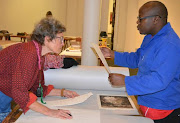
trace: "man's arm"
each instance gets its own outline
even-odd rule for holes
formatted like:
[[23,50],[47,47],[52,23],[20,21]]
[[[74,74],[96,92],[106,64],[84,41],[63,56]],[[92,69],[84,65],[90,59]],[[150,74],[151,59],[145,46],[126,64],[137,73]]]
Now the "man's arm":
[[125,67],[133,68],[137,68],[138,66],[138,65],[140,54],[141,49],[139,49],[135,52],[130,53],[126,52],[121,52],[123,53],[119,52],[113,51],[106,47],[101,47],[101,49],[100,47],[101,51],[106,59],[106,57],[110,57],[114,59],[114,63],[117,65]]
[[129,95],[142,95],[146,94],[153,93],[160,91],[166,88],[171,83],[174,78],[175,80],[176,73],[179,67],[180,59],[179,49],[174,45],[172,44],[164,44],[166,45],[162,46],[154,56],[155,56],[151,62],[149,61],[150,66],[147,64],[143,64],[145,65],[141,67],[143,68],[139,68],[140,71],[142,71],[146,69],[146,73],[142,73],[144,74],[142,75],[131,76],[125,77],[125,81],[126,89]]

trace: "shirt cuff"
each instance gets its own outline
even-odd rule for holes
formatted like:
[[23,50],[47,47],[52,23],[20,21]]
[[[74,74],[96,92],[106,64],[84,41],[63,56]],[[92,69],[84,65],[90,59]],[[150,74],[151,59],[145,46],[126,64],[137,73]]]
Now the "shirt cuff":
[[53,88],[54,90],[54,86],[52,85],[48,85],[46,96],[47,95],[50,93]]
[[31,92],[29,92],[29,100],[24,110],[24,114],[29,110],[29,106],[37,100],[37,96]]
[[[24,110],[24,114],[29,110],[29,106],[37,100],[37,96],[31,92],[29,92],[29,100]],[[53,85],[52,85],[48,85],[47,92],[47,96],[50,92],[54,87]]]

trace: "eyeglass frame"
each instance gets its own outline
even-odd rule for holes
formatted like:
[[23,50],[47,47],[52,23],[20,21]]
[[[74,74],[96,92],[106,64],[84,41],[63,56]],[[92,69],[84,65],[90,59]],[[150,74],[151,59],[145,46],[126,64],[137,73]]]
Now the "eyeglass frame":
[[151,15],[151,16],[139,17],[137,17],[138,21],[141,22],[141,20],[153,17],[158,16],[159,18],[163,18],[159,15]]
[[62,36],[60,37],[56,37],[54,38],[60,39],[61,43],[64,43],[64,37]]

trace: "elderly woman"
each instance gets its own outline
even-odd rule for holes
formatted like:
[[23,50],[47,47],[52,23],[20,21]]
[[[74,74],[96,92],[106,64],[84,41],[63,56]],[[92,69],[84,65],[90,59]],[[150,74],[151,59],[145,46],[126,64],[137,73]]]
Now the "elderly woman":
[[[48,53],[54,53],[59,54],[64,43],[63,32],[65,32],[65,27],[58,21],[52,18],[44,18],[36,25],[31,37],[32,41],[25,43],[20,43],[9,47],[5,49],[0,51],[0,109],[0,122],[7,116],[10,111],[10,103],[12,99],[22,108],[25,113],[30,109],[48,116],[53,117],[65,119],[71,119],[72,117],[69,111],[65,110],[60,110],[50,109],[36,101],[37,99],[37,95],[42,97],[49,96],[62,96],[66,97],[71,98],[78,96],[79,95],[75,92],[63,89],[55,89],[52,84],[48,86],[44,85],[44,75],[43,71],[44,63],[43,56]],[[42,101],[43,104],[43,100]]]

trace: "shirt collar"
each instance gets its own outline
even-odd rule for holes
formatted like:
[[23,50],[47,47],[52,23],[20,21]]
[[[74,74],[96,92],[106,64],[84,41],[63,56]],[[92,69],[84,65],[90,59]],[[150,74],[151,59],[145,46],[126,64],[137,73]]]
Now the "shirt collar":
[[147,35],[146,43],[144,43],[144,46],[148,44],[150,42],[155,38],[167,32],[167,29],[168,31],[171,27],[170,23],[168,22],[156,35],[152,36],[151,34]]
[[153,37],[161,35],[167,32],[167,30],[171,29],[171,26],[169,22],[157,33],[157,34],[153,36]]

